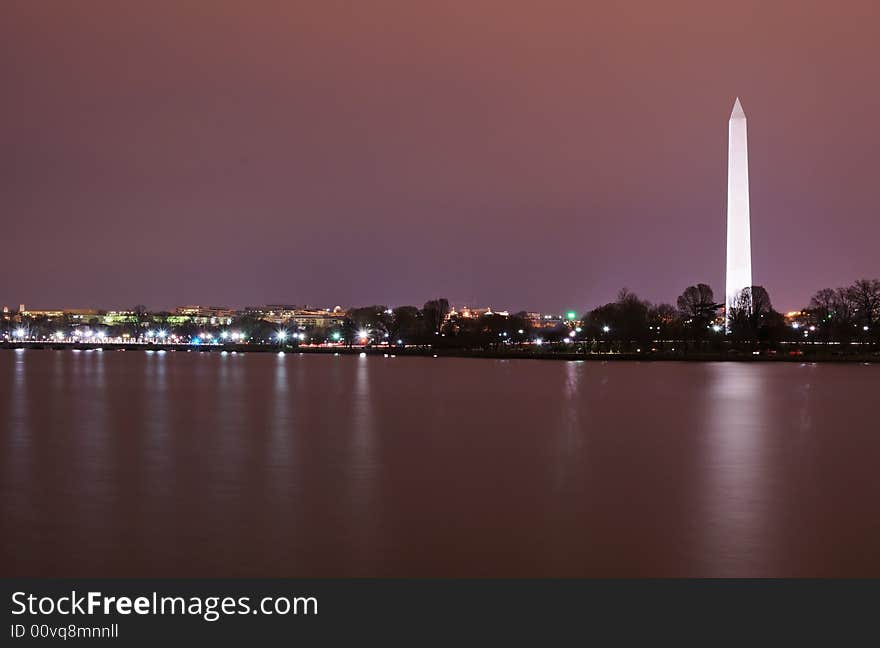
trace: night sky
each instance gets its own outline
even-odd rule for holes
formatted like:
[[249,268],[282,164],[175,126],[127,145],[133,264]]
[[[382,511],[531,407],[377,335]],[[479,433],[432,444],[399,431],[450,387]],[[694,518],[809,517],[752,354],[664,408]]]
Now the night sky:
[[880,120],[880,9],[875,0],[832,2],[747,0],[606,2],[539,0],[236,2],[4,1],[0,31],[0,200],[2,205],[0,303],[33,307],[170,307],[186,303],[238,306],[277,302],[320,305],[405,304],[445,295],[453,304],[518,309],[581,310],[609,300],[624,286],[653,301],[672,301],[688,285],[703,280],[723,294],[727,121],[735,96],[740,95],[749,121],[754,282],[767,287],[778,310],[804,306],[815,289],[880,275]]

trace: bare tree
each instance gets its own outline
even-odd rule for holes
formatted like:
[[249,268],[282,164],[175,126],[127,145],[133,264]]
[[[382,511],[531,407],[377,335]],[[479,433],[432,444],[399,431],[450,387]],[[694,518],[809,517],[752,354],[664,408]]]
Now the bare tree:
[[843,288],[833,289],[827,288],[818,291],[811,299],[808,309],[818,329],[820,336],[826,343],[833,339],[839,341],[848,340],[852,334],[852,306],[848,294],[848,289]]
[[819,290],[814,294],[810,301],[809,309],[811,313],[816,320],[821,321],[830,319],[835,311],[837,304],[837,292],[829,288]]
[[736,297],[728,315],[731,332],[740,339],[758,339],[759,329],[770,320],[775,313],[767,290],[761,286],[752,286],[743,289]]
[[880,318],[880,280],[874,279],[860,279],[846,290],[846,295],[853,309],[855,317],[858,323],[873,329]]
[[423,318],[428,332],[432,334],[440,332],[444,321],[450,309],[448,300],[444,297],[439,299],[431,300],[425,303],[422,310]]
[[712,289],[706,284],[702,283],[689,287],[677,298],[677,307],[686,323],[690,324],[697,337],[701,337],[705,330],[716,317],[720,304],[716,303]]

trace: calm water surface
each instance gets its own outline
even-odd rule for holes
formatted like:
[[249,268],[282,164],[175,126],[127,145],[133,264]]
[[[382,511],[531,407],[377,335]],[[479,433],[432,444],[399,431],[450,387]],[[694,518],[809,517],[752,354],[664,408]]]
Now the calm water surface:
[[707,363],[593,363],[295,355],[45,351],[0,351],[0,568],[8,576],[880,576],[880,366]]

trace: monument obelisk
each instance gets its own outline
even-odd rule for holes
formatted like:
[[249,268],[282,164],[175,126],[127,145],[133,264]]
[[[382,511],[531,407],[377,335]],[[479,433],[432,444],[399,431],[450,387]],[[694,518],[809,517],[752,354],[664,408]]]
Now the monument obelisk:
[[747,120],[738,97],[733,107],[729,122],[727,212],[726,304],[728,313],[742,289],[752,286],[749,193],[747,135]]

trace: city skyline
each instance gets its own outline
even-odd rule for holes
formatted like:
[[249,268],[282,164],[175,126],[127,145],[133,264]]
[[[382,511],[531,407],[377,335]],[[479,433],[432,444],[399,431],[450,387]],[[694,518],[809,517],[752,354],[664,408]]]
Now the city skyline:
[[610,301],[623,285],[656,302],[672,301],[683,287],[701,280],[722,293],[724,278],[726,115],[735,94],[745,98],[752,116],[751,193],[756,282],[767,287],[780,311],[803,307],[815,286],[835,286],[877,275],[876,242],[880,237],[874,184],[880,88],[865,83],[876,55],[874,4],[855,1],[847,12],[800,6],[795,21],[784,7],[746,2],[742,13],[680,3],[628,13],[623,7],[558,7],[556,11],[483,0],[461,7],[394,6],[375,24],[369,10],[320,6],[303,9],[218,2],[210,6],[102,7],[100,12],[13,2],[7,14],[9,56],[0,59],[0,75],[7,99],[2,106],[4,225],[0,299],[13,305],[126,308],[141,302],[154,309],[201,301],[239,307],[250,303],[415,304],[427,294],[446,295],[454,304],[491,304],[554,311]]

